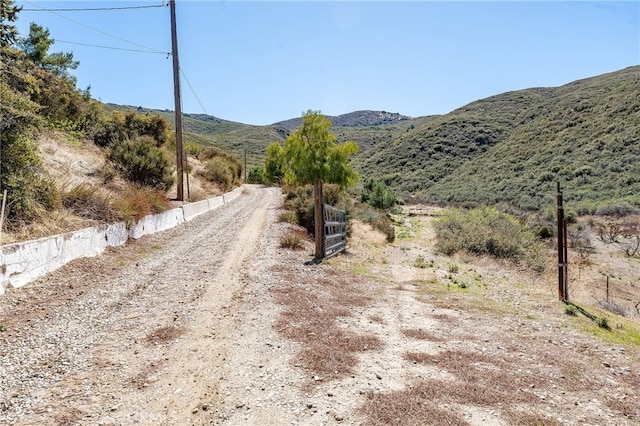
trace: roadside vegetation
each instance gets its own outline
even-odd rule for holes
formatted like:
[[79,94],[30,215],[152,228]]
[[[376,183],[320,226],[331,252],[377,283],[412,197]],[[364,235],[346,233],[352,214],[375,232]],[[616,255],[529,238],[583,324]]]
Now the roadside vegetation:
[[[72,53],[51,51],[54,41],[47,29],[35,23],[31,24],[29,34],[19,35],[14,24],[21,9],[12,0],[2,1],[0,12],[0,50],[2,79],[0,86],[0,198],[6,189],[5,221],[2,225],[4,241],[42,237],[80,226],[89,226],[93,223],[123,220],[129,222],[151,213],[161,212],[170,207],[169,195],[175,183],[175,138],[166,119],[159,115],[108,106],[93,99],[89,88],[78,89],[72,71],[79,66]],[[227,190],[240,183],[243,167],[235,157],[213,147],[204,150],[197,142],[187,142],[187,154],[204,162],[204,167],[191,172],[221,191]],[[68,175],[54,177],[44,159],[42,138],[87,152],[95,166],[80,178]],[[49,156],[55,158],[56,148],[51,146]]]
[[505,259],[518,264],[523,264],[539,272],[544,272],[546,260],[545,247],[527,224],[521,222],[513,216],[491,207],[484,207],[470,210],[456,209],[447,209],[433,224],[437,237],[436,250],[448,256],[465,251],[478,256],[488,256],[498,259]]

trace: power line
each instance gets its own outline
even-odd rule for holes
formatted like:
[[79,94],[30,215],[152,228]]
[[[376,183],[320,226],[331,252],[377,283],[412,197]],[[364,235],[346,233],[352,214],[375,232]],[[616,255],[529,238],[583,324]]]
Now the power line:
[[185,80],[192,93],[196,99],[205,114],[208,114],[203,104],[192,86],[183,70],[181,69],[180,68],[180,72]]
[[[160,51],[156,49],[134,42],[128,40],[112,34],[106,32],[90,26],[63,15],[60,14],[53,11],[48,11],[51,13],[59,17],[91,30],[132,45],[144,48],[151,53],[159,53],[166,54],[166,52]],[[26,4],[27,3],[37,7],[41,9],[45,9],[40,6],[30,1],[24,0]]]
[[167,57],[171,55],[171,52],[151,51],[148,50],[132,49],[123,48],[107,46],[98,45],[83,43],[68,41],[56,39],[55,42],[77,45],[114,50],[126,51],[146,53],[153,54],[163,54],[167,55]]
[[117,7],[87,8],[61,8],[47,9],[43,8],[37,9],[21,9],[21,12],[65,12],[88,11],[109,11],[122,10],[143,9],[167,7],[167,4],[163,4],[159,5],[133,6]]

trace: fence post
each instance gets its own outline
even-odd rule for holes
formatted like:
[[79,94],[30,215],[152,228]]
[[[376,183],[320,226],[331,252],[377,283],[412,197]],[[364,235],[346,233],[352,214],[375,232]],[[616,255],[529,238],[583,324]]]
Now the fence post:
[[319,260],[323,259],[325,254],[324,251],[324,219],[323,204],[322,183],[322,179],[316,179],[314,189],[314,204],[315,206],[314,211],[315,233],[315,258]]
[[564,262],[564,272],[563,295],[563,301],[567,302],[569,301],[568,286],[569,277],[568,276],[568,231],[567,220],[565,217],[563,220],[563,238],[564,250],[563,254]]
[[564,290],[565,290],[564,265],[565,261],[564,254],[564,214],[562,194],[560,184],[558,181],[557,186],[557,212],[558,256],[558,296],[560,301],[566,301]]

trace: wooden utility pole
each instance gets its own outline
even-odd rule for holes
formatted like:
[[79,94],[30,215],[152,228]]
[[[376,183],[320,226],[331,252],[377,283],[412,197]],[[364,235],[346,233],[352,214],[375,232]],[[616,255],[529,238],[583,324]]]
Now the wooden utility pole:
[[169,0],[171,21],[172,54],[173,60],[174,97],[175,105],[176,148],[177,184],[177,201],[184,201],[183,160],[182,122],[181,99],[178,48],[177,40],[176,21],[175,0]]
[[323,193],[322,195],[323,184],[322,180],[318,178],[315,182],[314,189],[314,211],[315,233],[315,258],[319,260],[323,259],[325,255],[324,248],[324,225],[323,202]]
[[566,262],[564,246],[565,237],[564,226],[565,225],[563,203],[561,188],[559,181],[557,184],[557,219],[558,265],[558,296],[560,301],[566,301],[565,288],[565,262]]

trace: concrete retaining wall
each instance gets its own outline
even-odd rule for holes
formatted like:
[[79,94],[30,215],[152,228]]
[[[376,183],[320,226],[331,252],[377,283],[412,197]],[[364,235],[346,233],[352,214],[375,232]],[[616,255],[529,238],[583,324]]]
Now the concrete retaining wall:
[[130,226],[128,234],[130,238],[137,239],[145,235],[169,229],[179,225],[185,221],[183,210],[182,208],[177,208],[159,214],[146,216],[146,217],[135,223]]
[[243,187],[239,187],[230,192],[223,195],[224,201],[225,204],[231,201],[232,201],[240,195]]
[[198,202],[186,204],[179,208],[174,209],[155,215],[146,216],[128,228],[124,222],[100,226],[36,240],[5,245],[0,247],[0,295],[4,294],[6,288],[10,286],[16,288],[24,285],[55,270],[74,259],[99,255],[109,246],[119,246],[125,244],[129,238],[137,239],[145,235],[170,229],[209,211],[219,207],[237,198],[241,193],[242,189],[238,188],[227,194]]

